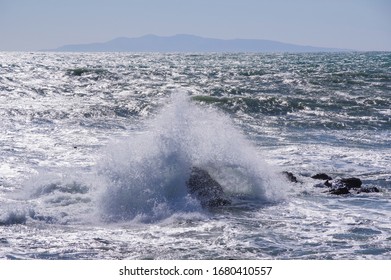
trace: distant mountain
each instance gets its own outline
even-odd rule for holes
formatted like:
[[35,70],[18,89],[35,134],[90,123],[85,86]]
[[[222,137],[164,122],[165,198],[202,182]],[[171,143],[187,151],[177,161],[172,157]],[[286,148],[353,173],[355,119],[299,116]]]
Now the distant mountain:
[[267,40],[249,39],[236,39],[226,40],[222,39],[206,38],[197,36],[181,34],[167,37],[152,35],[147,35],[136,38],[132,38],[120,37],[107,42],[101,43],[67,45],[48,51],[69,52],[331,52],[348,51],[340,49],[304,46]]

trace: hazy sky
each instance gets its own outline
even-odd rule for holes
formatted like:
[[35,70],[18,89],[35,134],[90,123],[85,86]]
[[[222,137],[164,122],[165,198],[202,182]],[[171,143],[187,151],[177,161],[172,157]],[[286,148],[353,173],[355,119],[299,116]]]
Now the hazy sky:
[[0,50],[35,50],[59,47],[65,44],[104,42],[121,36],[136,37],[148,34],[164,35],[189,34],[226,39],[240,38],[249,39],[266,39],[304,45],[344,48],[360,50],[391,50],[391,0],[60,0],[0,0]]

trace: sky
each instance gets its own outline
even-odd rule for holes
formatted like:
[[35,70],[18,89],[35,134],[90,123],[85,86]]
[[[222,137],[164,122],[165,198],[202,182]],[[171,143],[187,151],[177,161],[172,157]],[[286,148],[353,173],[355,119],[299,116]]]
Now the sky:
[[350,49],[362,51],[391,51],[391,0],[0,0],[0,51],[30,51],[55,48],[68,44],[103,42],[119,37],[137,37],[149,34],[168,36],[178,34],[188,34],[221,39],[264,39],[303,45]]

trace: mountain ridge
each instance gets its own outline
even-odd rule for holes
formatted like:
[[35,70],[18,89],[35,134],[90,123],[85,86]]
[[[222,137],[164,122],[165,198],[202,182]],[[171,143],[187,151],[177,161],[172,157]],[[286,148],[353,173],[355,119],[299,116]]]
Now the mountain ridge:
[[55,49],[47,50],[57,52],[255,52],[338,52],[351,51],[345,49],[318,47],[293,44],[276,41],[260,39],[223,39],[209,38],[186,34],[179,34],[171,36],[161,36],[149,34],[139,37],[130,38],[128,37],[119,37],[105,42],[99,43],[77,44],[65,45]]

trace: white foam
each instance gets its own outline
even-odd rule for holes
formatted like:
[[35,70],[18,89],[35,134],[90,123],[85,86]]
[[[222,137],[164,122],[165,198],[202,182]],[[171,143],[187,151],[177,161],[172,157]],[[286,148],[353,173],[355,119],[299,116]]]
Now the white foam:
[[132,219],[139,217],[155,220],[165,218],[178,211],[191,211],[200,210],[199,203],[189,196],[186,185],[192,166],[200,167],[209,171],[220,183],[229,195],[246,195],[261,201],[274,201],[281,198],[283,182],[262,159],[255,148],[233,124],[228,117],[215,109],[208,107],[203,107],[191,101],[185,93],[179,92],[172,95],[171,99],[158,115],[146,125],[147,130],[142,133],[131,135],[123,141],[117,141],[110,145],[104,158],[99,166],[100,171],[107,181],[107,188],[102,197],[102,208],[104,216],[113,220]]

